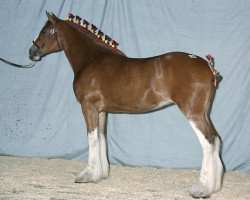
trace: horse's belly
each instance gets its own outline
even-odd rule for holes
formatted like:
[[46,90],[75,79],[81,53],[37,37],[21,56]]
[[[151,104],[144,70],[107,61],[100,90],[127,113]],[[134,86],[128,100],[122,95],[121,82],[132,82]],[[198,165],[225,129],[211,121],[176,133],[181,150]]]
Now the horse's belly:
[[161,101],[156,105],[152,108],[152,110],[156,110],[167,106],[173,104],[173,102],[169,100],[163,100]]
[[129,96],[124,96],[123,99],[117,98],[119,99],[115,99],[115,98],[108,102],[107,103],[107,108],[109,108],[105,111],[112,112],[132,112],[130,113],[137,112],[147,112],[151,111],[156,110],[169,105],[173,103],[172,101],[167,98],[149,99],[130,99]]

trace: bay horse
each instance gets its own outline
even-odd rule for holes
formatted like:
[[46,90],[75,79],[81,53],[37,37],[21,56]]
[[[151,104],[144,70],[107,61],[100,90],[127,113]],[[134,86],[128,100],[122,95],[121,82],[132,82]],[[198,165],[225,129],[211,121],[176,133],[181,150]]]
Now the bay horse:
[[121,52],[113,49],[101,43],[93,37],[85,32],[81,26],[77,26],[75,23],[57,18],[53,13],[47,13],[48,20],[29,50],[30,59],[34,61],[38,61],[44,56],[53,52],[64,51],[73,70],[74,74],[73,88],[76,97],[81,106],[86,123],[89,147],[88,162],[86,169],[77,175],[75,182],[80,183],[97,182],[108,177],[109,173],[109,163],[107,157],[106,138],[105,134],[107,113],[120,113],[124,112],[129,113],[139,113],[151,111],[164,107],[170,104],[176,104],[179,109],[190,123],[199,140],[203,150],[203,160],[199,178],[189,191],[190,195],[195,198],[205,198],[221,189],[223,170],[223,166],[220,157],[220,139],[209,117],[210,108],[216,89],[214,84],[215,76],[212,72],[208,62],[203,58],[183,52],[173,52],[150,58],[130,58],[126,56]]

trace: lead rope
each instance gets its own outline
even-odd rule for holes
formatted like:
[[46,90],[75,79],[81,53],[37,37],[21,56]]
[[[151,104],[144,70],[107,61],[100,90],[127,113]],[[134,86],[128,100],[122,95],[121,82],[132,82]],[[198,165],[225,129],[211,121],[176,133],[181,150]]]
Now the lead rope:
[[6,60],[0,57],[0,60],[5,63],[12,66],[19,68],[32,68],[36,63],[36,61],[29,63],[31,64],[23,65],[17,64]]

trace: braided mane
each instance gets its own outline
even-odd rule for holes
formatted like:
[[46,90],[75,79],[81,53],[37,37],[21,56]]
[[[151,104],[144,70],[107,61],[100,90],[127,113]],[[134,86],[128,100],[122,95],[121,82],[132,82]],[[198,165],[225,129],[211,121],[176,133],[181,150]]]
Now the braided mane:
[[82,27],[84,31],[88,34],[92,36],[100,42],[105,45],[109,47],[113,48],[113,50],[118,51],[120,52],[120,50],[116,47],[120,44],[118,43],[110,37],[102,32],[101,30],[97,30],[99,29],[93,24],[90,25],[90,24],[87,20],[83,19],[77,15],[76,16],[70,13],[69,12],[67,19],[67,21],[69,21],[73,23],[78,26]]

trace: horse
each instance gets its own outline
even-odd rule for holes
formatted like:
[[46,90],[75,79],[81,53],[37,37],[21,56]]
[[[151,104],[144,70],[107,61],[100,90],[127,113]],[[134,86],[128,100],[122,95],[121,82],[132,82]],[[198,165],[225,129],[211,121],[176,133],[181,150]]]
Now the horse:
[[220,155],[220,138],[209,116],[212,102],[215,95],[216,88],[214,83],[216,78],[208,61],[198,56],[182,52],[171,52],[158,56],[147,58],[130,58],[121,52],[100,42],[85,31],[84,28],[70,21],[59,19],[55,14],[46,12],[48,19],[46,23],[33,43],[29,51],[29,58],[34,61],[39,61],[45,56],[55,52],[64,51],[74,73],[73,88],[77,100],[81,105],[82,111],[86,124],[89,148],[87,167],[76,176],[76,183],[98,182],[102,179],[108,178],[109,172],[109,164],[107,156],[106,139],[106,125],[107,113],[141,113],[158,110],[174,103],[184,115],[197,135],[203,151],[203,158],[199,178],[190,189],[189,194],[195,198],[204,198],[208,197],[213,193],[218,192],[221,188],[223,172],[223,167]]

